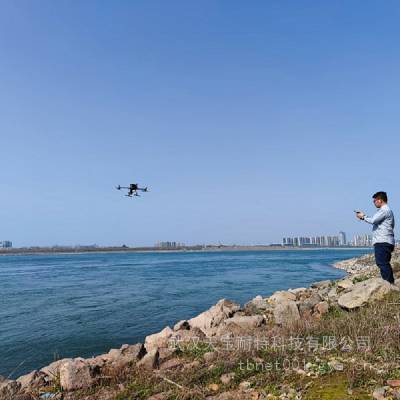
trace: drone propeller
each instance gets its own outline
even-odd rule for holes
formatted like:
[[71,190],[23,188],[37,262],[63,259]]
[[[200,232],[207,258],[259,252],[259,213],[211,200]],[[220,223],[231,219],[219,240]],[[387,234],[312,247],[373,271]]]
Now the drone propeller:
[[121,186],[119,185],[117,186],[116,187],[117,190],[121,190]]

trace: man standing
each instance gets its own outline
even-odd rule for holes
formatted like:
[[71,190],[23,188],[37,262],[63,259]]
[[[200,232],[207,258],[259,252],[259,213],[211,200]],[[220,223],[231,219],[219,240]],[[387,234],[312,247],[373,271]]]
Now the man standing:
[[378,210],[372,217],[369,217],[362,212],[357,212],[356,214],[357,218],[373,225],[373,243],[374,247],[376,264],[380,269],[381,275],[383,279],[393,284],[394,280],[392,268],[390,262],[395,243],[394,236],[394,230],[395,222],[393,213],[386,202],[388,201],[386,192],[381,191],[373,194],[373,200],[374,204]]

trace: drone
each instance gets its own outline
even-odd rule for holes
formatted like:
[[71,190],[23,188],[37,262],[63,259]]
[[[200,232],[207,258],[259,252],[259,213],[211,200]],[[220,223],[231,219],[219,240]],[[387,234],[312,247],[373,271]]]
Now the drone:
[[147,187],[143,188],[141,188],[137,185],[139,184],[131,184],[127,187],[124,187],[119,185],[117,186],[116,187],[117,190],[126,189],[128,189],[128,194],[124,195],[128,197],[136,196],[140,196],[137,191],[148,192],[148,188]]

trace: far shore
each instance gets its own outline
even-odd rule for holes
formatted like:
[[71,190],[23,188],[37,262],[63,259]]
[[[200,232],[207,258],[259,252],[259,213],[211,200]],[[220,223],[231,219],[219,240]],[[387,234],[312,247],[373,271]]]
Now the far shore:
[[0,249],[0,256],[13,255],[42,255],[65,254],[110,253],[202,253],[213,252],[236,251],[301,251],[306,250],[310,251],[321,250],[359,250],[361,249],[372,250],[372,247],[364,246],[351,246],[325,247],[321,246],[317,247],[307,246],[275,246],[263,245],[243,246],[240,245],[236,246],[192,246],[173,248],[169,249],[153,247],[83,247],[50,247],[18,248]]

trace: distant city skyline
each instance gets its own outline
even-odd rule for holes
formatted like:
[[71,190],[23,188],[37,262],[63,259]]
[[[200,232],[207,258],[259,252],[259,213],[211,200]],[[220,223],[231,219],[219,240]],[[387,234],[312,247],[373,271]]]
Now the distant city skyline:
[[347,242],[347,236],[344,231],[340,231],[337,235],[308,236],[304,236],[284,237],[282,240],[282,246],[296,246],[300,247],[311,246],[331,247],[350,246],[372,246],[372,234],[358,234],[354,235],[353,239]]
[[[0,16],[1,88],[0,235],[17,247],[96,243],[100,246],[116,245],[151,246],[162,238],[187,243],[274,243],[286,235],[301,236],[303,232],[335,232],[338,226],[351,237],[359,233],[370,233],[371,226],[355,219],[353,209],[374,213],[371,195],[380,189],[388,192],[389,203],[396,215],[400,198],[396,172],[400,139],[398,132],[399,103],[398,98],[400,54],[398,50],[400,3],[356,2],[251,2],[206,1],[196,2],[57,2],[46,0],[36,2],[4,0]],[[150,188],[144,197],[126,198],[114,186],[132,183]],[[376,158],[385,140],[383,165]]]
[[[212,243],[202,242],[187,244],[175,241],[159,241],[147,247],[163,248],[167,249],[180,248],[190,246],[230,246],[263,245],[268,246],[275,245],[304,247],[309,246],[334,247],[347,246],[372,246],[372,234],[358,234],[354,235],[352,240],[347,241],[347,234],[341,230],[338,235],[303,236],[284,237],[281,242],[274,241],[272,242],[254,243],[252,244],[236,242],[232,243],[224,243],[220,241]],[[105,245],[99,246],[96,242],[92,244],[76,244],[72,245],[60,244],[56,244],[44,246],[29,245],[25,246],[17,246],[26,248],[33,247],[47,247],[56,248],[60,247],[85,248],[108,247]],[[10,248],[14,247],[12,241],[4,240],[0,242],[0,248]],[[142,247],[140,246],[127,246],[125,242],[124,243],[115,245],[119,247]],[[396,243],[400,242],[398,239]]]

